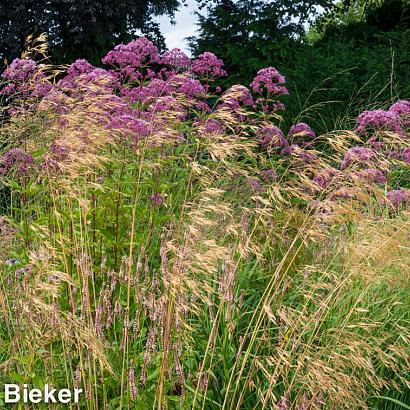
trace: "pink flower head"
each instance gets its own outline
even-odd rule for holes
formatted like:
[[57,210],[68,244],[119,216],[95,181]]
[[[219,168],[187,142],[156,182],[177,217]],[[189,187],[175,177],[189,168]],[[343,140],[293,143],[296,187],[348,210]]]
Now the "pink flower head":
[[359,179],[363,181],[365,181],[369,183],[378,183],[383,184],[387,182],[387,179],[385,175],[381,170],[374,168],[368,168],[354,172],[354,176]]
[[404,127],[410,127],[410,101],[404,100],[399,100],[390,107],[389,111],[395,113],[400,116],[401,119]]
[[6,69],[2,75],[2,76],[8,80],[18,82],[22,82],[26,81],[34,75],[37,69],[37,65],[36,62],[30,59],[15,59]]
[[94,68],[94,66],[90,64],[87,60],[83,59],[78,59],[73,63],[71,64],[67,70],[67,75],[71,77],[76,77],[82,74],[88,73],[92,71]]
[[296,144],[293,144],[288,146],[283,149],[282,153],[291,156],[299,162],[306,164],[315,162],[317,160],[317,156],[313,153],[306,150],[302,148]]
[[145,38],[140,38],[130,42],[127,44],[122,44],[118,45],[105,56],[102,60],[103,63],[120,67],[121,68],[129,67],[134,68],[138,68],[155,63],[159,63],[160,59],[157,47],[149,40]]
[[224,64],[222,60],[220,59],[214,54],[210,52],[206,52],[200,55],[199,55],[197,59],[193,60],[192,65],[192,71],[196,74],[201,76],[215,78],[225,76],[227,75],[226,71],[223,68]]
[[244,86],[240,85],[234,85],[228,88],[224,94],[221,98],[223,107],[226,107],[234,111],[242,106],[253,106],[254,102],[253,98],[248,88]]
[[9,83],[1,89],[0,90],[0,94],[7,95],[11,95],[17,92],[18,90],[18,88],[15,83]]
[[85,60],[78,60],[71,65],[67,71],[67,76],[61,79],[57,84],[60,89],[71,95],[81,94],[84,92],[90,93],[94,95],[111,94],[113,90],[120,87],[119,74],[113,71],[94,67]]
[[34,162],[33,158],[30,154],[26,153],[18,148],[13,148],[4,154],[0,159],[0,174],[4,175],[13,170],[23,174],[27,172],[33,163]]
[[179,92],[190,98],[195,97],[201,96],[205,94],[205,89],[203,85],[196,79],[190,78],[188,77],[178,76],[178,78],[175,82],[175,83],[179,88],[178,87],[178,92]]
[[289,144],[285,138],[280,128],[274,125],[269,125],[265,126],[258,130],[257,135],[257,139],[262,148],[269,148],[267,147],[276,148],[286,148]]
[[401,154],[402,158],[402,159],[405,163],[410,164],[410,146],[403,150]]
[[284,95],[288,94],[288,89],[281,84],[285,84],[285,77],[280,74],[277,69],[272,67],[268,67],[258,71],[256,76],[250,85],[254,92],[262,94],[266,91],[271,95]]
[[399,100],[392,105],[389,110],[390,112],[394,112],[399,115],[405,114],[410,115],[410,101],[404,100]]
[[379,130],[395,132],[401,134],[403,133],[401,121],[400,117],[398,113],[394,111],[374,110],[370,111],[365,111],[359,115],[357,120],[358,126],[354,132],[359,133],[367,134],[367,131],[369,128],[377,131]]
[[316,137],[315,133],[308,124],[302,122],[292,126],[288,134],[288,137],[307,137],[312,139]]
[[324,189],[328,188],[331,183],[335,180],[340,178],[341,174],[341,172],[332,167],[328,167],[320,171],[313,179],[313,180],[320,188]]
[[198,129],[200,134],[210,135],[214,134],[222,134],[224,130],[222,125],[221,122],[216,119],[211,118],[206,120],[204,124],[200,125]]
[[351,148],[347,151],[341,164],[342,169],[346,168],[354,163],[359,163],[366,164],[375,157],[375,152],[369,148],[356,146],[356,147]]
[[389,203],[394,207],[392,208],[399,208],[400,205],[409,205],[410,203],[410,190],[406,189],[397,189],[399,190],[394,190],[387,192],[386,198]]
[[168,65],[177,69],[188,67],[190,67],[191,63],[191,61],[189,57],[182,51],[178,48],[174,48],[174,49],[170,51],[166,51],[162,56],[161,61],[162,64]]

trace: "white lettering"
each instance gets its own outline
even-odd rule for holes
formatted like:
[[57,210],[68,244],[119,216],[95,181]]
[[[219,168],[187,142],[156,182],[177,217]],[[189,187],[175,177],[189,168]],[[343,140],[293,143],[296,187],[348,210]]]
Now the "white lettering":
[[58,394],[58,398],[60,403],[67,403],[71,401],[71,394],[70,390],[66,389],[61,389]]
[[47,403],[57,403],[56,399],[54,396],[55,391],[56,393],[56,389],[49,390],[49,385],[47,384],[45,385],[44,398],[44,402]]
[[37,389],[33,389],[29,391],[29,401],[32,403],[39,403],[42,399],[42,394],[41,390]]
[[15,403],[19,402],[20,398],[20,388],[18,385],[14,384],[6,384],[5,387],[5,403]]
[[79,395],[83,392],[83,389],[79,389],[75,388],[74,391],[74,403],[78,403],[79,399]]
[[83,389],[78,389],[76,388],[72,391],[66,388],[59,390],[52,388],[47,384],[45,384],[44,389],[30,388],[27,384],[23,384],[21,388],[18,384],[4,384],[4,399],[5,403],[16,403],[20,402],[37,404],[40,403],[62,403],[66,404],[71,402],[78,403],[79,401],[80,394],[83,393]]

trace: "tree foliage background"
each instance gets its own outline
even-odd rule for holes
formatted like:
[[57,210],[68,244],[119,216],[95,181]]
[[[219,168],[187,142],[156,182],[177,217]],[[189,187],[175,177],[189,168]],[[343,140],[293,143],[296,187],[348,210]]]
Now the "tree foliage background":
[[307,1],[258,1],[244,0],[238,1],[222,0],[209,5],[207,14],[199,15],[199,34],[189,39],[192,52],[197,55],[206,50],[213,51],[224,60],[228,71],[235,74],[227,81],[249,83],[258,69],[271,65],[279,69],[286,77],[290,94],[287,99],[287,111],[284,119],[289,125],[297,120],[307,120],[320,132],[332,129],[377,101],[389,102],[398,98],[408,98],[410,94],[410,77],[408,67],[410,60],[410,5],[408,0],[348,0],[334,3]]
[[165,44],[158,25],[153,19],[158,15],[168,15],[171,19],[178,8],[183,2],[176,0],[20,0],[16,1],[0,0],[0,58],[9,60],[18,56],[24,45],[25,38],[31,34],[36,35],[47,32],[54,59],[60,62],[67,62],[79,57],[85,57],[93,63],[98,63],[102,55],[117,44],[129,40],[137,34],[142,34],[150,38],[163,48]]

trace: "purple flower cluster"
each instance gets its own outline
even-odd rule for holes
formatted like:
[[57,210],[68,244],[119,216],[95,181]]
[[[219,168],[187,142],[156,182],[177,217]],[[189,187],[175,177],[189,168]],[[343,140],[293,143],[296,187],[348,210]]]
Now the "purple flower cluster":
[[251,87],[255,93],[261,94],[267,91],[269,95],[285,95],[289,93],[286,87],[281,84],[285,84],[285,77],[280,74],[277,69],[271,67],[259,70],[256,76],[251,83]]
[[291,156],[294,159],[299,163],[303,164],[304,165],[311,163],[313,163],[317,161],[317,157],[314,153],[300,147],[299,145],[295,144],[291,144],[283,150],[283,154]]
[[343,159],[341,164],[341,168],[344,169],[348,167],[353,164],[357,164],[368,165],[369,161],[375,158],[376,154],[372,149],[364,147],[356,146],[349,149],[346,153]]
[[302,122],[295,125],[292,125],[289,131],[288,136],[290,138],[295,138],[297,137],[313,139],[317,136],[316,135],[315,133],[308,124]]
[[92,71],[95,67],[86,60],[84,59],[78,59],[68,67],[67,72],[67,77],[76,77],[82,74],[86,74]]
[[392,112],[393,112],[399,115],[410,115],[410,101],[404,100],[398,100],[390,107],[389,111]]
[[332,182],[336,181],[340,178],[342,173],[338,170],[332,167],[328,167],[320,171],[313,179],[314,182],[322,189],[327,189],[332,183]]
[[24,174],[28,172],[34,161],[32,156],[30,154],[26,153],[18,148],[13,148],[6,152],[0,159],[0,174],[5,175],[12,171],[14,171],[19,174]]
[[37,69],[37,65],[34,60],[28,59],[15,59],[6,69],[2,75],[6,79],[10,81],[19,82],[25,82],[34,75]]
[[403,205],[407,205],[406,206],[410,204],[410,190],[406,189],[398,189],[396,190],[388,191],[386,196],[388,203],[390,203],[392,207],[396,209]]
[[268,148],[272,149],[277,148],[285,148],[289,146],[288,142],[285,138],[280,128],[274,125],[266,125],[258,130],[257,135],[257,140],[262,148],[266,149]]
[[369,111],[365,111],[359,115],[357,120],[358,126],[355,131],[356,133],[361,134],[367,134],[369,129],[377,131],[388,131],[397,133],[402,134],[403,132],[401,119],[398,113],[394,111],[374,110]]
[[410,127],[410,101],[404,100],[399,100],[390,107],[389,111],[394,113],[401,117],[400,118],[402,122],[403,127],[408,128]]
[[243,119],[241,115],[241,110],[245,107],[250,107],[254,105],[254,101],[253,97],[248,88],[242,85],[234,85],[227,89],[221,98],[218,107],[223,110],[229,110],[233,114],[235,114],[238,119]]
[[375,168],[369,168],[365,169],[359,170],[353,173],[353,176],[363,181],[370,183],[376,183],[383,184],[387,182],[387,179],[384,173],[384,172],[379,169]]
[[210,52],[205,52],[192,62],[192,72],[200,76],[213,79],[215,78],[222,77],[227,75],[226,71],[223,68],[224,64],[222,60],[216,57],[216,55]]
[[224,130],[223,126],[219,120],[211,118],[209,118],[204,122],[198,121],[196,125],[197,125],[199,134],[204,135],[223,134]]
[[39,68],[36,62],[30,59],[15,59],[6,69],[1,76],[10,82],[0,90],[0,94],[9,95],[18,94],[20,97],[25,98],[31,97],[40,98],[44,97],[52,88],[52,84],[46,79],[44,73]]
[[409,147],[405,148],[401,153],[402,160],[408,164],[410,164],[410,145]]
[[259,95],[255,102],[260,105],[263,112],[267,114],[271,111],[285,110],[285,106],[279,101],[276,99],[280,96],[289,94],[287,89],[283,84],[285,83],[285,79],[274,67],[269,67],[264,69],[259,70],[257,74],[251,83],[250,86],[253,91]]
[[160,58],[157,47],[152,42],[145,38],[141,38],[132,41],[126,45],[122,44],[115,46],[113,50],[108,53],[101,61],[105,64],[115,66],[122,68],[130,67],[133,68],[140,68],[151,64],[160,62]]
[[177,69],[190,68],[191,64],[191,61],[189,57],[183,52],[178,48],[174,48],[174,49],[170,51],[166,51],[162,56],[161,61],[162,64],[171,66],[172,67]]

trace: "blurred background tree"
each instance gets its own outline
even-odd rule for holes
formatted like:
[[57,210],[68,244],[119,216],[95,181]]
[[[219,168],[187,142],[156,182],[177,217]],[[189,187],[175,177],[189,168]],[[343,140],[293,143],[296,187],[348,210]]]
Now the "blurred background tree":
[[128,41],[138,33],[150,38],[163,48],[165,44],[158,25],[155,21],[155,17],[162,15],[167,15],[172,19],[175,13],[184,1],[172,0],[20,0],[16,1],[0,0],[0,58],[10,60],[18,56],[23,48],[26,37],[31,34],[35,36],[41,33],[47,33],[54,61],[61,62],[68,62],[79,57],[86,58],[92,62],[96,63],[100,62],[101,56],[118,43]]
[[285,120],[289,125],[297,120],[306,120],[319,132],[333,129],[375,102],[385,101],[387,105],[393,99],[410,97],[410,73],[408,68],[410,60],[410,5],[408,0],[344,0],[340,2],[244,0],[239,1],[222,0],[207,3],[207,13],[199,15],[198,35],[189,38],[190,48],[195,56],[206,50],[214,52],[225,61],[227,71],[233,75],[226,80],[224,85],[234,82],[250,83],[256,71],[261,68],[272,65],[285,75],[290,94],[287,98]]

